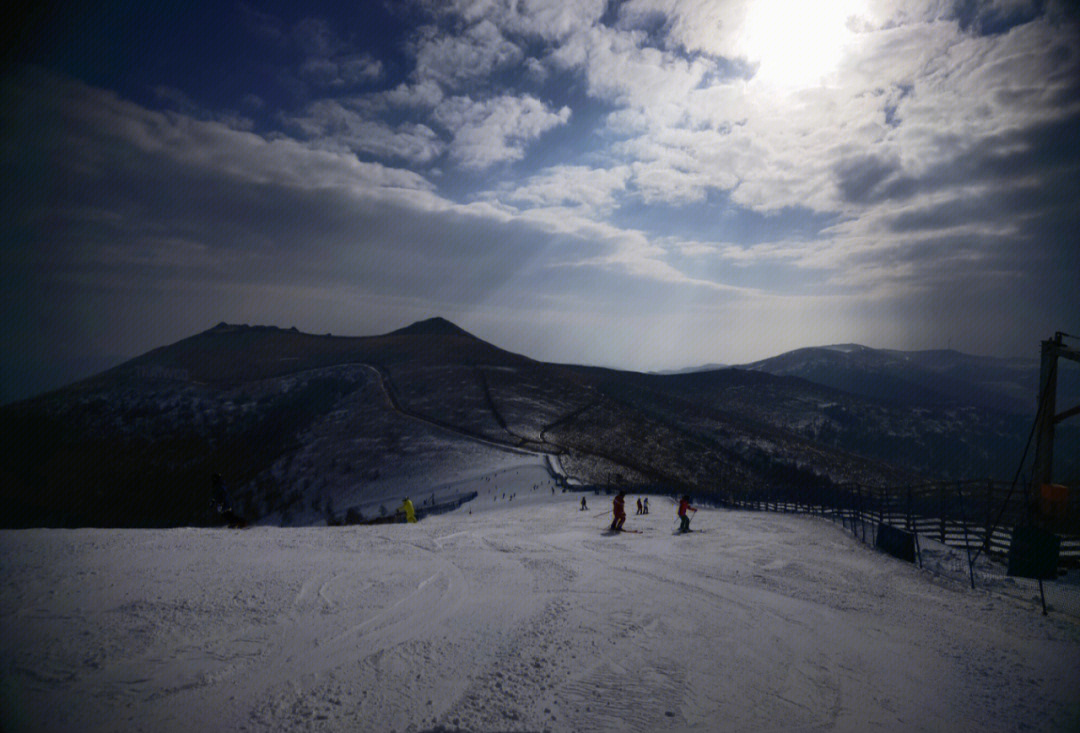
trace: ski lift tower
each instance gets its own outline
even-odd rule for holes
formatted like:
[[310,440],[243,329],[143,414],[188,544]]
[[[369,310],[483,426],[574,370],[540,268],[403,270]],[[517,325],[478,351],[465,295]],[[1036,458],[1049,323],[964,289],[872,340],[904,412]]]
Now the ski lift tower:
[[1062,511],[1067,511],[1068,499],[1065,487],[1058,487],[1053,484],[1053,454],[1055,425],[1065,419],[1080,414],[1080,404],[1056,414],[1056,396],[1059,359],[1067,359],[1080,363],[1080,351],[1063,343],[1064,338],[1079,338],[1056,331],[1054,338],[1042,341],[1039,398],[1039,407],[1036,419],[1036,444],[1033,483],[1045,513],[1057,514]]

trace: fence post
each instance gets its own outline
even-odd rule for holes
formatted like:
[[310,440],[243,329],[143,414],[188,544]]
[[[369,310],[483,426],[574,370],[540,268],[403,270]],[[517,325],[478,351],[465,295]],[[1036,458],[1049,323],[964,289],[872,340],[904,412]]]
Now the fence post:
[[855,490],[852,499],[852,524],[855,537],[859,539],[859,530],[861,525],[862,515],[862,487],[860,483],[856,483]]
[[973,570],[973,562],[971,556],[971,552],[969,544],[966,518],[966,514],[964,508],[962,490],[962,483],[957,480],[957,490],[959,506],[961,517],[961,522],[964,533],[965,550],[967,555],[971,588],[975,589]]
[[[865,526],[863,520],[863,494],[861,485],[857,481],[856,486],[856,491],[855,514],[863,531],[863,541],[865,541]],[[855,529],[855,536],[858,537],[858,528],[855,527],[853,519],[853,529]]]
[[945,492],[939,487],[938,495],[939,497],[939,518],[940,540],[942,544],[945,544],[946,536],[946,523],[945,498]]
[[853,484],[848,490],[845,495],[845,512],[849,524],[854,536],[856,536],[855,525],[855,508],[856,485]]
[[921,550],[918,537],[918,528],[915,523],[913,513],[913,504],[912,489],[909,483],[906,487],[907,503],[907,515],[908,529],[913,535],[918,566],[921,570],[923,566],[921,559]]
[[912,509],[912,494],[910,485],[906,485],[906,527],[907,531],[912,532],[913,528]]
[[846,492],[844,498],[844,505],[846,517],[854,536],[855,534],[855,498],[856,492],[854,483]]
[[853,534],[855,527],[855,514],[852,508],[855,504],[855,486],[849,486],[843,493],[843,497],[841,498],[843,510],[843,517],[848,521],[846,528],[849,524]]
[[865,493],[860,486],[860,494],[859,498],[860,510],[860,520],[862,532],[862,541],[866,543],[866,522],[867,510],[866,506],[870,493],[869,487],[866,487]]
[[850,485],[845,488],[841,497],[842,514],[841,515],[845,523],[845,530],[850,522],[853,525],[851,506],[853,505],[854,485]]

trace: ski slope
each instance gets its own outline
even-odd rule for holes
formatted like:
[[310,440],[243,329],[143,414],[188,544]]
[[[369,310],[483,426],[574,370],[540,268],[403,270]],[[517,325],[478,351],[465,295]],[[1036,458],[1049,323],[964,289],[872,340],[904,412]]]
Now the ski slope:
[[824,519],[703,509],[692,522],[704,532],[677,537],[671,501],[652,496],[650,516],[636,517],[631,494],[627,526],[642,534],[604,535],[610,498],[588,494],[589,511],[579,511],[580,494],[553,492],[547,471],[533,462],[470,480],[481,496],[456,511],[411,525],[210,530],[33,530],[0,532],[2,729],[6,731],[421,731],[425,730],[678,731],[836,730],[939,731],[1080,730],[1080,628],[1066,619],[1043,617],[1029,606],[969,589],[872,551]]

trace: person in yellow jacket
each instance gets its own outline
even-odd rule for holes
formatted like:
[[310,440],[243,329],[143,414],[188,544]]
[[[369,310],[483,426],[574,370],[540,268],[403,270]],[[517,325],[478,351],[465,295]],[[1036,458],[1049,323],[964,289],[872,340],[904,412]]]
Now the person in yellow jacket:
[[403,499],[403,504],[395,511],[400,514],[404,514],[404,520],[409,523],[415,523],[417,522],[414,505],[408,497]]

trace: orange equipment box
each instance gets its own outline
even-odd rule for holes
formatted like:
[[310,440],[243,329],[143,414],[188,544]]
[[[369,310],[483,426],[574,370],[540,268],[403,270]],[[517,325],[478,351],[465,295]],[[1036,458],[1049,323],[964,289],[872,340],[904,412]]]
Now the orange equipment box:
[[1068,487],[1064,485],[1052,484],[1042,484],[1040,492],[1040,513],[1047,518],[1064,518],[1068,513]]

